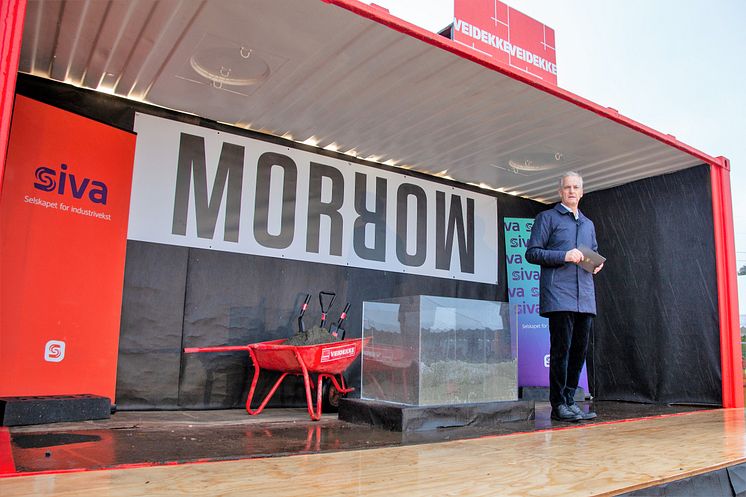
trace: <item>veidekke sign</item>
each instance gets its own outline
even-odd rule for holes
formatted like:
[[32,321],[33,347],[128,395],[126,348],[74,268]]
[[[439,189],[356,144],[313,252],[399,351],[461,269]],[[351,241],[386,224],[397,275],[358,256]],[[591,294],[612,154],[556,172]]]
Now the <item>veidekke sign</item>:
[[468,46],[497,61],[553,84],[557,85],[557,72],[554,30],[499,1],[493,0],[454,0],[453,40]]

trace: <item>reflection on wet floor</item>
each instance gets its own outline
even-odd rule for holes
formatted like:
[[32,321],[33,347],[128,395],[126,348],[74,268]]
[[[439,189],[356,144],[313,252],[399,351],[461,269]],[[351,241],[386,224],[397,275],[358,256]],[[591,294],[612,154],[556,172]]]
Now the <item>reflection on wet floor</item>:
[[537,403],[535,420],[507,423],[487,428],[459,427],[412,433],[391,432],[378,428],[339,421],[334,414],[325,414],[319,422],[311,422],[305,409],[268,410],[258,416],[249,416],[242,410],[217,411],[131,412],[117,412],[108,420],[11,428],[11,450],[17,473],[48,471],[83,470],[131,466],[268,457],[320,452],[354,450],[499,435],[578,426],[587,426],[594,423],[672,414],[697,410],[702,407],[655,405],[604,401],[594,403],[593,408],[600,416],[594,420],[576,423],[550,421],[548,403]]

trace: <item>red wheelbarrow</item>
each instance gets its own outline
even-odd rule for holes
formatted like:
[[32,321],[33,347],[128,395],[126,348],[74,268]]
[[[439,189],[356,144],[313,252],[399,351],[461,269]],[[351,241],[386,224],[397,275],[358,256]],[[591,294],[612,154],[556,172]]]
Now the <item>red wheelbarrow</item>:
[[[320,420],[322,408],[322,383],[324,378],[328,378],[336,390],[343,395],[355,390],[346,386],[342,373],[359,355],[363,347],[370,339],[370,337],[364,339],[358,338],[323,344],[299,346],[283,344],[287,339],[281,339],[246,345],[185,348],[184,353],[248,351],[254,366],[254,373],[246,404],[246,410],[251,415],[257,415],[262,411],[286,376],[290,374],[303,376],[308,410],[312,421]],[[263,369],[282,373],[257,409],[252,409],[251,405],[260,373]],[[314,406],[310,390],[316,388],[316,406]],[[312,385],[310,374],[317,374],[317,385]]]

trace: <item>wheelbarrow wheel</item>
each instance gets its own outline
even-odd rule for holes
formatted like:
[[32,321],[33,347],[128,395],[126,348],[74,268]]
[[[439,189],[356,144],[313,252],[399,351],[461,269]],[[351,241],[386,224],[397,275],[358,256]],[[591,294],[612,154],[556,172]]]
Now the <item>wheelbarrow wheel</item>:
[[325,379],[322,384],[322,411],[328,413],[338,412],[339,405],[340,401],[345,395],[335,388],[330,380]]

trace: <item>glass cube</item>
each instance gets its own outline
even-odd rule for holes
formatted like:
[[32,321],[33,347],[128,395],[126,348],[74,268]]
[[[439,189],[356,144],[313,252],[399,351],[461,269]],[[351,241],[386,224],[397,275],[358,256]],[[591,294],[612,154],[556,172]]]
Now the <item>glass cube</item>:
[[411,296],[374,301],[363,302],[363,338],[371,337],[371,341],[363,349],[361,367],[362,381],[360,398],[420,406],[517,400],[517,369],[515,336],[510,325],[510,311],[507,303],[501,302],[431,296]]

